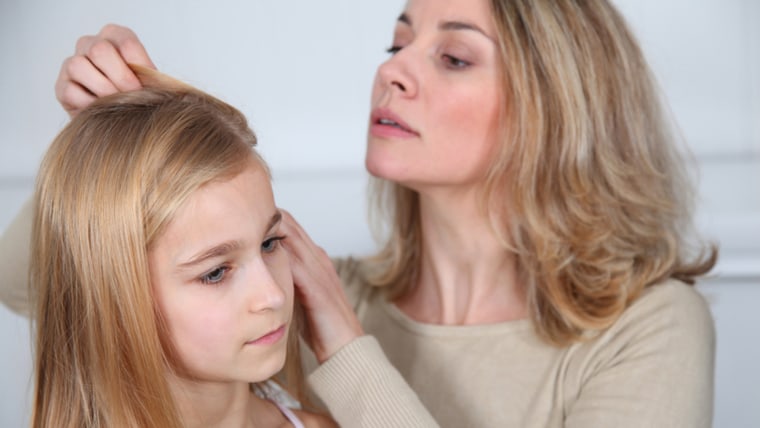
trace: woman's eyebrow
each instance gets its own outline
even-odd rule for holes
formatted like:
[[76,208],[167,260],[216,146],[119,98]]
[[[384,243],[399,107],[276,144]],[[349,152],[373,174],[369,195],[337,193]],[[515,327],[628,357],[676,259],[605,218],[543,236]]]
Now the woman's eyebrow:
[[479,33],[488,39],[494,42],[494,39],[490,36],[482,29],[478,26],[474,24],[460,21],[445,21],[439,24],[438,28],[443,31],[456,31],[460,30],[473,31]]
[[[438,26],[438,29],[442,31],[473,31],[482,35],[491,41],[495,43],[495,39],[489,35],[481,28],[475,24],[463,21],[450,20],[441,22]],[[397,21],[405,24],[412,27],[412,20],[406,13],[402,13],[398,18]]]

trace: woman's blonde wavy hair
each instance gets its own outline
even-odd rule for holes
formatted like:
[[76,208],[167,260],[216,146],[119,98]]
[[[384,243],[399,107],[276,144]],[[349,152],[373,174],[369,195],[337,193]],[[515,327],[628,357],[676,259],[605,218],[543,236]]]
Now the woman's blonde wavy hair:
[[[241,113],[224,102],[152,70],[134,67],[145,89],[102,98],[76,116],[55,139],[43,160],[36,185],[30,280],[31,294],[36,301],[35,392],[32,419],[32,427],[180,427],[182,422],[167,382],[168,373],[186,375],[170,342],[168,331],[153,297],[147,254],[185,200],[205,183],[232,178],[251,164],[269,171],[253,148],[257,140]],[[297,374],[298,362],[291,359],[287,364],[290,374]],[[290,347],[289,358],[298,357],[298,350]],[[297,343],[296,332],[289,343]]]
[[[607,0],[491,0],[502,73],[502,105],[503,141],[487,173],[482,200],[495,232],[503,239],[505,251],[514,252],[528,297],[530,314],[537,332],[552,344],[565,345],[581,339],[585,333],[608,328],[644,288],[672,277],[690,283],[714,267],[718,249],[692,242],[693,187],[677,140],[672,134],[651,73],[638,44],[619,12]],[[390,235],[381,252],[370,258],[369,281],[374,285],[388,287],[389,299],[405,294],[418,278],[422,247],[418,193],[397,184],[375,179],[372,183],[374,211],[385,213]]]

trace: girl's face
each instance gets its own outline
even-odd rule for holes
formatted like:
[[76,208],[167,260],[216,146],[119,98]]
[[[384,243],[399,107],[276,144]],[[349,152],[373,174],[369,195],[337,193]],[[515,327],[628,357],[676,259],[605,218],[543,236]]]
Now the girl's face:
[[396,25],[389,59],[378,68],[373,88],[366,165],[371,174],[416,188],[421,186],[471,184],[482,179],[489,165],[489,159],[498,141],[498,119],[500,111],[501,89],[496,32],[487,0],[410,0]]
[[212,182],[198,189],[179,210],[149,253],[151,276],[159,308],[167,322],[171,338],[183,367],[197,380],[215,382],[257,382],[267,379],[281,369],[285,361],[287,340],[293,306],[293,284],[287,254],[280,244],[280,215],[275,206],[268,176],[260,166],[253,164],[230,181]]

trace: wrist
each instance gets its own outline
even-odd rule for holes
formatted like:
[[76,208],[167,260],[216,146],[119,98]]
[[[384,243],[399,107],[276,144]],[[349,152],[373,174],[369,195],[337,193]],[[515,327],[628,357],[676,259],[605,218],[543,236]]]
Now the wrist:
[[334,355],[354,341],[364,335],[363,329],[358,325],[348,330],[344,334],[333,336],[332,340],[317,349],[314,350],[315,355],[320,365],[329,359]]

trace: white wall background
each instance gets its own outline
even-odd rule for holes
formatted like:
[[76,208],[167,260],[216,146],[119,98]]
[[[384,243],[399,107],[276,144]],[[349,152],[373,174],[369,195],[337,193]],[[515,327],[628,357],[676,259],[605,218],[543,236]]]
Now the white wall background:
[[[330,254],[365,253],[373,248],[365,220],[363,155],[369,92],[375,66],[385,58],[384,49],[391,41],[393,23],[404,0],[257,1],[225,0],[114,1],[110,0],[1,0],[0,13],[0,228],[4,228],[30,193],[36,168],[45,148],[68,118],[54,99],[53,86],[61,61],[72,53],[78,35],[97,32],[104,23],[115,22],[130,26],[140,35],[159,68],[219,96],[245,111],[260,138],[262,153],[272,166],[278,204],[291,210],[313,236]],[[715,427],[760,427],[760,333],[760,203],[760,1],[750,0],[616,0],[642,42],[684,135],[694,150],[701,169],[699,223],[705,234],[721,242],[723,257],[714,278],[700,286],[712,303],[718,334]],[[31,362],[28,321],[0,306],[0,427],[23,427],[28,417]]]

